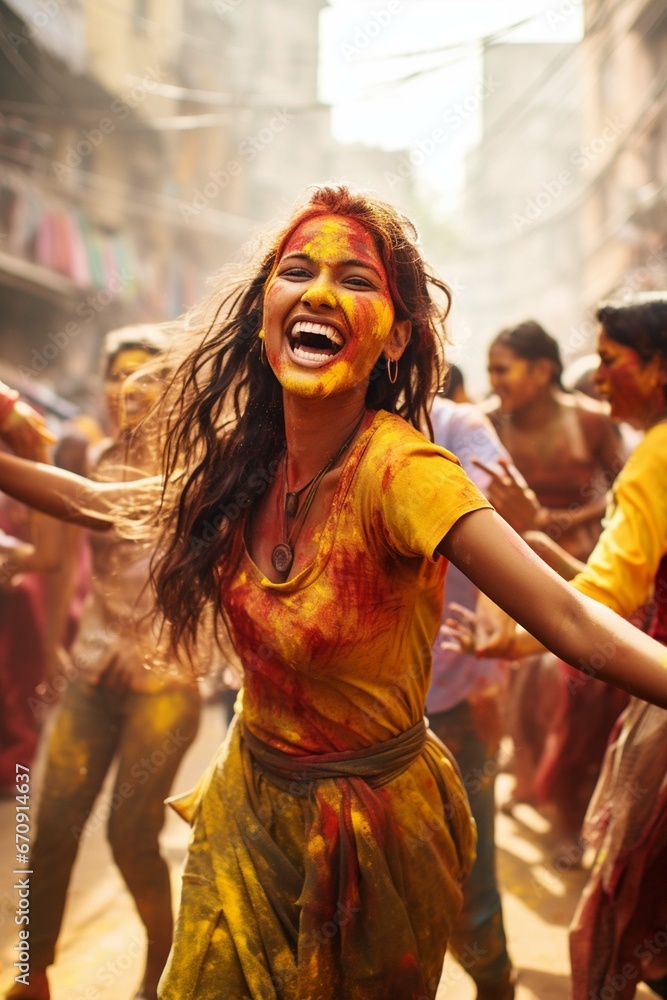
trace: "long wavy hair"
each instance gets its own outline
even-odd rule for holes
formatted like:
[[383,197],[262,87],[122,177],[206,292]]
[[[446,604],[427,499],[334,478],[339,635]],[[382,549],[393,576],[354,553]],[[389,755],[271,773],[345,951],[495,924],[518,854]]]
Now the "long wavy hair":
[[167,423],[162,501],[158,513],[160,537],[153,565],[153,579],[160,609],[171,627],[171,647],[192,647],[205,609],[212,604],[216,621],[226,622],[221,596],[235,570],[234,537],[244,512],[258,502],[275,476],[286,446],[281,383],[261,358],[259,332],[261,328],[266,283],[289,237],[302,222],[332,213],[360,222],[372,237],[385,269],[397,320],[410,319],[412,326],[411,339],[399,362],[396,383],[391,383],[382,357],[371,374],[365,402],[368,409],[386,409],[433,436],[429,413],[431,398],[444,377],[445,322],[452,301],[448,287],[428,271],[417,245],[418,235],[412,223],[391,206],[364,193],[353,193],[344,186],[322,186],[311,190],[310,197],[271,240],[250,278],[229,287],[218,299],[210,322],[200,333],[197,344],[178,367],[162,405]]

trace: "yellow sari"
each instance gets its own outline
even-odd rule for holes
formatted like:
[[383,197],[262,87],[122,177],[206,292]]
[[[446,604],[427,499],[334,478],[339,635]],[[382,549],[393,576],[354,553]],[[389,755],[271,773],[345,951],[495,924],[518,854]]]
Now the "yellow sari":
[[238,573],[224,600],[233,638],[244,667],[244,687],[234,726],[195,791],[175,805],[194,826],[174,947],[161,983],[160,1000],[243,1000],[378,1000],[391,997],[417,1000],[435,997],[449,933],[461,904],[460,885],[473,863],[475,834],[460,776],[446,748],[422,726],[424,703],[430,680],[431,648],[440,622],[446,563],[434,550],[459,516],[488,505],[450,453],[429,443],[400,418],[381,412],[369,415],[342,473],[314,562],[286,584],[270,583],[253,563],[238,529]]

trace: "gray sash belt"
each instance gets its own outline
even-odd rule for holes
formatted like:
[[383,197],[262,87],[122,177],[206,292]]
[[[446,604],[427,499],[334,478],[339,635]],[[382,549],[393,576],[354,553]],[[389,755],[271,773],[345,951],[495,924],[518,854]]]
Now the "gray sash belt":
[[408,768],[421,752],[427,740],[427,723],[423,717],[413,727],[393,738],[356,750],[320,754],[296,755],[289,754],[268,745],[252,734],[247,727],[243,725],[242,738],[260,769],[271,782],[295,795],[305,797],[309,794],[309,786],[314,782],[327,779],[360,777],[374,788],[388,783]]

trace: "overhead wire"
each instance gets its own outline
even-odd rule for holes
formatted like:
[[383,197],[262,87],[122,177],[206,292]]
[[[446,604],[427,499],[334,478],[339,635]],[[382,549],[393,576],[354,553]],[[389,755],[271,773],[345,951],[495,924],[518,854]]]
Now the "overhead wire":
[[536,13],[497,30],[486,35],[478,36],[459,42],[427,49],[415,50],[408,52],[388,53],[368,56],[367,62],[395,61],[399,59],[407,59],[432,55],[490,44],[519,28],[542,18],[543,13]]
[[[527,102],[524,95],[516,99],[505,110],[501,119],[496,121],[485,134],[485,139],[494,134],[501,131],[503,127],[510,118],[515,119],[516,114],[522,114],[549,82],[553,79],[560,69],[576,56],[579,43],[555,43],[564,45],[563,50],[554,56],[531,86]],[[586,35],[590,36],[602,21],[626,2],[626,0],[616,0],[610,9],[599,12],[587,28]],[[494,36],[487,36],[486,43],[484,37],[481,41],[483,50],[497,46],[498,42],[495,38],[492,43],[487,40]],[[397,78],[393,83],[398,84],[403,82],[403,78]],[[513,30],[517,25],[509,26],[508,31]]]
[[[584,196],[587,189],[597,182],[599,176],[608,170],[611,162],[615,161],[637,131],[638,123],[642,117],[646,115],[652,104],[658,99],[664,95],[667,84],[667,75],[654,83],[648,95],[649,106],[644,105],[631,125],[625,128],[625,137],[616,144],[613,155],[608,162],[605,162],[595,174],[588,174],[585,179]],[[536,221],[531,227],[531,231],[550,224],[558,219],[558,213],[554,213],[544,219]],[[466,190],[469,209],[471,204],[469,199],[471,191],[475,193],[484,186],[485,180],[481,176],[473,185],[469,185]],[[512,242],[517,234],[513,233],[492,244],[493,251]],[[634,48],[642,44],[655,22],[651,22],[637,39]],[[486,145],[486,133],[484,139],[484,151],[488,156],[491,152]],[[621,39],[611,51],[616,52],[622,43]],[[473,207],[482,203],[479,197],[476,202],[472,202]],[[622,0],[617,0],[615,7],[619,6]],[[495,140],[491,131],[491,142]],[[514,135],[515,142],[518,137]],[[578,87],[580,81],[576,81]]]
[[[220,105],[233,110],[271,110],[277,103],[269,104],[262,99],[258,101],[248,96],[243,99],[236,95],[223,92],[209,91],[172,84],[162,84],[156,81],[151,87],[151,94],[200,103]],[[536,13],[488,35],[435,49],[418,52],[402,53],[384,58],[411,58],[425,54],[437,54],[441,52],[460,51],[466,52],[481,45],[490,44],[526,24],[543,16]],[[189,116],[181,123],[168,124],[166,116],[146,118],[142,122],[126,123],[127,128],[153,127],[159,130],[200,127],[204,128],[213,127],[222,121],[207,114],[199,117]],[[52,107],[18,102],[0,101],[0,107],[9,107],[27,114],[41,114],[52,116],[59,114]],[[292,113],[309,113],[321,111],[330,111],[330,105],[318,100],[299,104],[277,101]],[[131,19],[159,28],[159,23],[120,8],[106,0],[97,0],[102,5],[125,19]],[[455,63],[451,62],[417,71],[407,77],[382,82],[382,86],[394,86],[426,72],[434,72]],[[76,109],[78,116],[94,118],[104,109]],[[197,37],[171,29],[168,33],[191,41]],[[129,87],[133,83],[130,77]]]
[[[523,115],[535,100],[537,95],[553,80],[559,71],[569,62],[575,58],[580,50],[579,45],[575,44],[555,56],[553,61],[545,67],[540,76],[531,85],[530,93],[527,101],[522,97],[517,99],[505,109],[503,115],[492,124],[485,134],[485,141],[492,139],[496,134],[500,134],[510,118],[515,119],[515,115]],[[616,0],[610,10],[604,11],[607,17],[621,6],[626,0]],[[586,35],[596,30],[597,22],[601,20],[601,15],[595,20]]]
[[[500,125],[514,124],[550,85],[571,59],[581,56],[581,47],[573,45],[557,55],[547,65],[535,83],[531,83],[528,101],[523,95],[515,99],[505,110],[500,118],[495,120],[484,132],[482,139],[485,158],[496,158],[511,154],[507,147],[507,134]],[[483,189],[486,183],[483,174],[473,181],[466,184],[465,191],[466,204],[469,210],[479,207],[482,201],[477,192]],[[616,0],[610,9],[602,10],[592,21],[587,32],[587,39],[595,32],[600,24],[624,4],[625,0]],[[513,127],[512,132],[513,148],[521,146],[523,137],[527,135],[527,130],[519,131]],[[556,135],[558,130],[570,124],[567,114],[562,114],[551,134]],[[601,38],[594,49],[587,48],[587,57],[596,56],[601,50],[605,41]],[[641,44],[656,21],[652,21],[638,38],[637,44]],[[620,38],[610,52],[616,52],[624,40]],[[565,93],[572,92],[572,85],[564,78],[566,86]],[[580,82],[578,77],[573,83],[580,94]],[[513,237],[511,234],[504,242],[510,242]],[[545,225],[545,221],[538,224]]]
[[[443,47],[441,51],[466,49],[462,58],[470,58],[470,50],[486,49],[502,43],[503,38],[517,29],[527,24],[543,18],[545,11],[530,16],[487,35],[483,35],[462,43],[456,43],[451,46]],[[459,59],[433,67],[428,67],[412,71],[408,74],[395,77],[391,80],[382,82],[379,86],[399,86],[420,76],[447,68],[462,60]],[[438,49],[424,50],[420,53],[391,54],[377,58],[377,61],[388,60],[394,61],[398,58],[410,58],[416,55],[438,53]],[[371,63],[376,60],[370,58],[365,61]]]
[[404,75],[387,79],[372,85],[370,90],[355,96],[355,102],[376,100],[379,92],[384,88],[392,89],[397,86],[401,86],[425,75],[448,69],[477,55],[479,48],[494,44],[518,28],[534,20],[542,15],[532,15],[491,34],[428,50],[389,54],[364,59],[366,65],[378,64],[382,62],[393,62],[397,60],[436,55],[444,53],[458,53],[457,57],[441,62],[434,66],[422,67]]
[[[228,121],[229,112],[223,112],[218,115],[192,116],[172,116],[154,120],[163,122],[166,128],[182,128],[198,127],[198,123],[202,118],[206,120],[206,128],[222,121],[222,115]],[[536,95],[552,80],[568,59],[573,58],[574,52],[571,48],[558,56],[545,69],[536,83],[531,86],[530,101],[535,100]],[[501,124],[514,108],[525,111],[526,105],[522,99],[517,99],[505,112],[502,118],[494,123],[485,135],[485,142],[493,138],[495,133],[501,133]],[[513,30],[518,26],[535,19],[538,14],[485,37],[487,41],[491,39],[497,45],[497,38]],[[18,102],[0,102],[0,107],[10,106],[13,111],[25,110],[29,107]],[[329,110],[328,106],[317,103],[302,107],[302,111]],[[239,103],[235,109],[252,110],[264,110],[265,108],[257,105],[246,105]],[[173,87],[172,95],[175,99],[178,92],[188,91],[190,88],[180,88],[173,85],[162,85],[168,87]],[[128,186],[143,196],[149,193],[147,189]],[[36,113],[40,113],[44,110],[43,106],[33,105],[29,106]],[[209,92],[202,92],[217,98],[225,95]],[[617,0],[612,10],[616,9],[624,0]],[[591,32],[596,28],[595,20],[589,28]],[[275,110],[275,105],[267,106],[265,110]],[[152,127],[149,119],[145,127]],[[405,53],[406,58],[416,53]],[[540,225],[545,225],[550,220],[544,220]],[[149,192],[158,196],[161,192]],[[105,3],[108,8],[114,4]],[[609,11],[604,11],[605,17]],[[468,48],[470,43],[464,43]]]
[[[548,276],[537,285],[531,285],[527,283],[525,288],[526,296],[535,296],[552,289],[556,281],[573,281],[581,276],[581,260],[577,259],[576,263],[566,268],[562,267],[550,268]],[[587,258],[593,258],[611,239],[622,231],[625,226],[632,222],[634,212],[630,211],[620,219],[609,220],[598,227],[597,232],[599,238],[587,253]],[[494,304],[501,306],[506,303],[512,304],[514,294],[512,290],[500,287],[494,291]],[[655,194],[660,194],[667,190],[667,184],[661,184]],[[638,265],[634,270],[638,270],[644,265]]]

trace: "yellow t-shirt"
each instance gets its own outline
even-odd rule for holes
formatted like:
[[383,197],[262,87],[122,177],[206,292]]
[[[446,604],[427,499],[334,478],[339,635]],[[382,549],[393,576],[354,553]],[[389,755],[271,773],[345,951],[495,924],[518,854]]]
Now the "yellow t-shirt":
[[612,498],[605,517],[604,530],[589,558],[585,569],[572,580],[573,587],[627,617],[650,598],[660,562],[667,552],[667,423],[663,422],[651,428],[633,452],[612,486]]
[[431,673],[431,649],[439,627],[447,563],[434,550],[461,515],[490,506],[451,453],[431,443],[399,417],[382,411],[367,414],[364,428],[343,469],[313,563],[288,582],[276,584],[266,579],[250,558],[239,530],[239,570],[223,598],[233,638],[244,668],[243,715],[247,727],[262,740],[285,751],[300,754],[356,749],[391,738],[413,726],[422,716]]

